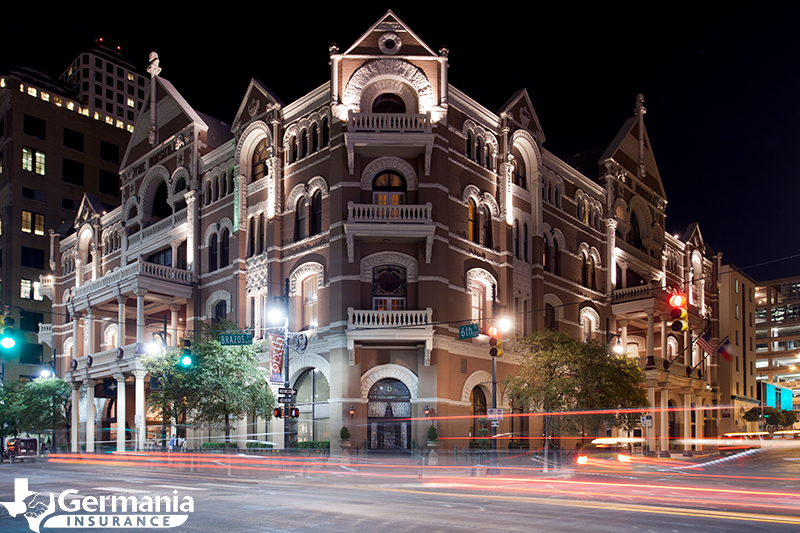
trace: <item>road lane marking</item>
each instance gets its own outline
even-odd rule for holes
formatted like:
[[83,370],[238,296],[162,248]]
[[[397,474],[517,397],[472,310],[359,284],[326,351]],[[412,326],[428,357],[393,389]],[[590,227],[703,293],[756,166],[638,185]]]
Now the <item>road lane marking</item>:
[[152,485],[152,487],[163,488],[177,489],[190,491],[195,490],[199,491],[212,490],[208,488],[194,487],[181,486],[175,485]]
[[111,492],[136,493],[150,493],[153,491],[145,490],[131,489],[127,488],[115,487],[97,487],[90,490],[95,490]]

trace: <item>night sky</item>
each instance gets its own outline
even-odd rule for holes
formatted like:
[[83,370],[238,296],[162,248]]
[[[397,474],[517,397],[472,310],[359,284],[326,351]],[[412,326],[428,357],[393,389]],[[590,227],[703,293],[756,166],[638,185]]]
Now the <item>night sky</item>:
[[[390,8],[434,51],[445,43],[450,51],[449,82],[494,112],[519,88],[527,88],[546,137],[544,147],[562,158],[611,142],[626,119],[633,115],[636,94],[645,94],[645,121],[668,198],[666,231],[681,234],[691,222],[698,222],[706,243],[757,281],[800,274],[800,239],[795,229],[794,199],[800,199],[800,106],[795,101],[800,92],[800,32],[797,28],[800,6],[761,8],[752,3],[734,11],[730,3],[698,8],[671,2],[663,8],[635,6],[614,8],[605,3],[591,10],[577,4],[553,8],[530,7],[515,12],[506,3],[502,12],[490,12],[491,4],[469,6],[463,2],[451,9],[404,4],[380,7],[314,7],[293,3],[241,9],[237,15],[220,13],[222,4],[216,4],[204,15],[198,4],[183,4],[181,11],[158,7],[129,12],[104,21],[83,14],[51,13],[38,16],[7,13],[0,36],[0,74],[16,66],[31,66],[56,77],[97,37],[120,47],[127,60],[144,71],[150,50],[159,52],[162,76],[171,81],[193,107],[230,124],[252,76],[262,81],[283,101],[289,103],[329,80],[328,47],[334,40],[343,52]],[[117,11],[106,3],[104,11]]]

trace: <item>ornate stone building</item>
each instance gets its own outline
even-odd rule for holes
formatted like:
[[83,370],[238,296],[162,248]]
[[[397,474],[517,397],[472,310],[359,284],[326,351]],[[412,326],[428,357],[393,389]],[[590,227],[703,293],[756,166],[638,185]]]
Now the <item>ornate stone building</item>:
[[[73,447],[113,438],[100,430],[122,416],[141,447],[146,440],[142,426],[159,424],[147,411],[149,377],[140,364],[141,345],[167,320],[169,343],[175,345],[195,321],[231,318],[261,342],[271,330],[265,309],[289,281],[290,332],[303,332],[309,340],[305,353],[291,352],[289,371],[301,417],[292,425],[299,440],[329,440],[336,451],[340,427],[348,425],[354,440],[370,449],[408,449],[426,439],[426,412],[434,416],[445,447],[465,447],[478,432],[477,418],[491,405],[491,361],[485,328],[496,312],[513,315],[518,335],[547,327],[603,342],[614,333],[647,370],[650,399],[656,407],[710,406],[716,399],[713,368],[697,353],[682,353],[692,334],[674,336],[668,329],[666,298],[672,289],[689,289],[693,330],[704,328],[703,317],[717,305],[715,266],[696,227],[680,238],[664,234],[666,197],[645,130],[643,102],[608,148],[565,161],[544,149],[545,134],[526,90],[519,91],[498,111],[489,110],[447,82],[448,49],[432,50],[390,11],[345,51],[330,46],[331,79],[292,103],[281,102],[261,81],[251,80],[231,127],[195,111],[176,89],[152,67],[152,86],[122,163],[122,207],[105,215],[86,197],[71,234],[61,238],[55,276],[53,341],[63,372],[76,386],[114,380],[118,391],[100,400],[90,386],[88,408],[73,411]],[[238,422],[236,439],[282,442],[283,423],[246,419]],[[525,417],[506,417],[498,432],[541,447],[541,428]],[[678,436],[708,435],[712,425],[691,410],[668,428]],[[667,423],[654,408],[655,425],[646,434],[652,449],[667,447]],[[498,380],[505,380],[519,361],[509,341],[498,365]],[[459,341],[458,326],[480,323],[481,336]],[[500,384],[497,406],[519,412]],[[208,439],[208,432],[189,431],[190,442]],[[666,371],[664,359],[678,358]],[[687,376],[686,367],[701,364]]]

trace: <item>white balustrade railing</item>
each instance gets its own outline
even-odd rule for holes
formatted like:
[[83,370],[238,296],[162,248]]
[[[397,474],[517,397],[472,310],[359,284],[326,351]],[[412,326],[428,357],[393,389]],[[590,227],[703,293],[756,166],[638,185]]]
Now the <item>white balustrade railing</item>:
[[384,222],[393,223],[405,223],[428,224],[432,223],[432,203],[427,203],[424,205],[387,205],[365,204],[354,204],[352,201],[348,203],[348,223]]
[[420,114],[412,113],[357,113],[350,110],[348,113],[348,131],[353,132],[412,132],[431,133],[431,113]]
[[432,309],[428,308],[424,310],[386,311],[364,310],[356,310],[352,308],[348,308],[348,329],[389,328],[417,328],[432,329]]
[[138,275],[186,284],[191,284],[192,280],[192,273],[189,271],[142,261],[131,264],[107,274],[97,280],[89,282],[75,289],[75,297],[77,298],[86,296],[91,293],[105,288],[109,286],[113,286],[130,277]]
[[[110,350],[106,350],[92,354],[92,364],[91,368],[95,368],[102,365],[112,363],[118,361],[118,348],[114,348]],[[135,343],[122,347],[122,360],[126,360],[135,357],[137,354],[137,344]],[[73,360],[76,362],[75,370],[86,368],[88,357],[86,356],[82,356]]]
[[53,324],[47,324],[39,323],[38,326],[38,334],[41,335],[52,335],[53,328]]

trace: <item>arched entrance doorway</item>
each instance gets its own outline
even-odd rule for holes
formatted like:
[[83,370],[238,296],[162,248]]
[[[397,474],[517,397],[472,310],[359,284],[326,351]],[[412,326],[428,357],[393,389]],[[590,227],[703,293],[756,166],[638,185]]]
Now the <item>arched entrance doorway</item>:
[[470,447],[481,447],[478,439],[484,439],[485,435],[480,435],[480,430],[486,424],[481,424],[480,419],[487,416],[487,404],[486,397],[482,389],[478,385],[470,392],[470,413],[472,422]]
[[668,449],[674,448],[674,444],[678,438],[680,438],[678,415],[678,412],[676,408],[676,404],[671,400],[668,403]]
[[407,386],[397,379],[387,378],[379,381],[372,386],[368,394],[368,415],[369,449],[379,451],[405,451],[410,449],[411,437],[411,426],[409,418],[411,417],[411,395]]

